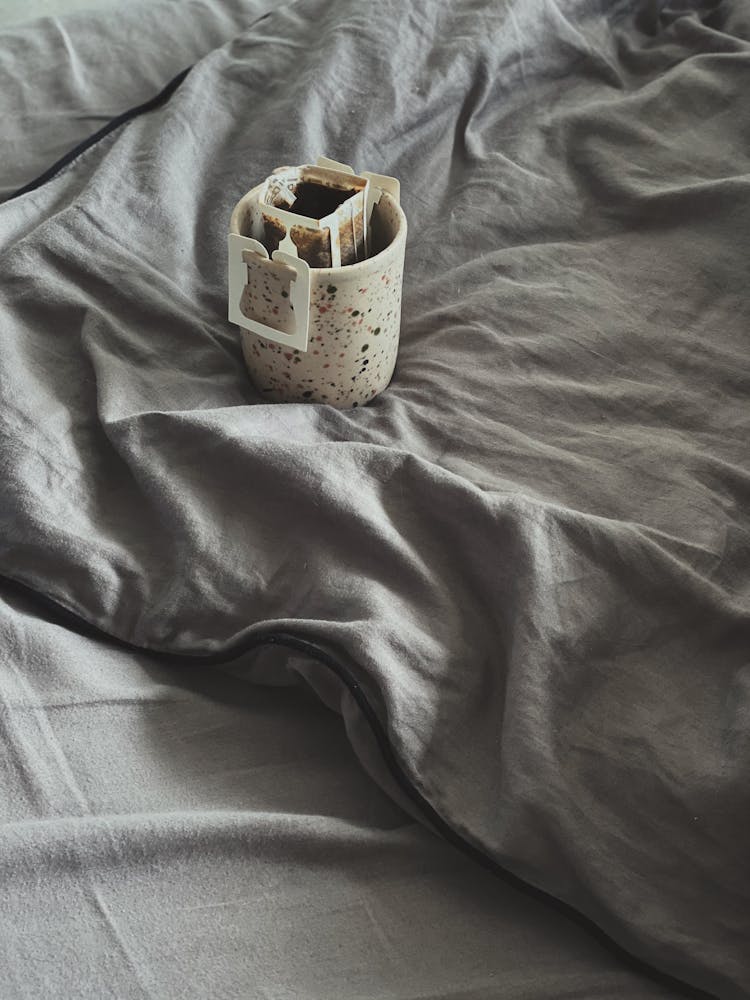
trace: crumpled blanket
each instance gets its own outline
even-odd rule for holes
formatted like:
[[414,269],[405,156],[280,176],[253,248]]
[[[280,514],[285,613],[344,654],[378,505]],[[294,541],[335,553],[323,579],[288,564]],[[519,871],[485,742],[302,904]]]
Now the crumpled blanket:
[[[135,73],[132,104],[148,98],[190,61],[196,64],[167,100],[100,138],[46,183],[0,205],[0,463],[0,572],[110,637],[141,649],[228,659],[289,637],[301,644],[291,660],[254,652],[258,678],[297,669],[347,718],[352,743],[370,772],[433,826],[492,866],[568,905],[622,950],[679,988],[738,998],[750,992],[750,405],[748,258],[750,250],[750,12],[741,0],[674,4],[564,0],[451,3],[300,0],[286,5],[250,4],[203,53],[177,42],[170,72],[153,85]],[[226,232],[233,203],[272,168],[321,154],[400,178],[409,228],[400,356],[394,380],[384,396],[358,411],[264,403],[244,372],[237,331],[226,320]],[[3,182],[5,195],[31,180],[18,163]],[[122,51],[109,69],[112,82],[129,75]]]

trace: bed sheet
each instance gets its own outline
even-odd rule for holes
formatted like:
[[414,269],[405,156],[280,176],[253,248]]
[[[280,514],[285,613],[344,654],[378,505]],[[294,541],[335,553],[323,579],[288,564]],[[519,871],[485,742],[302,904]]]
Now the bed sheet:
[[[746,996],[750,984],[747,827],[750,504],[746,262],[750,19],[742,2],[669,4],[619,2],[391,3],[303,1],[231,8],[247,18],[223,45],[223,5],[201,4],[194,38],[186,21],[173,63],[156,70],[177,7],[159,5],[132,58],[139,100],[147,79],[161,82],[190,49],[198,61],[167,99],[100,138],[46,183],[0,205],[2,338],[2,574],[60,623],[140,656],[211,672],[251,655],[246,682],[298,675],[344,718],[348,737],[364,768],[411,817],[419,817],[454,847],[607,944],[618,969],[684,995]],[[225,320],[225,235],[229,210],[240,195],[275,166],[309,160],[311,151],[401,177],[410,226],[400,359],[393,385],[377,402],[356,412],[262,402],[248,383],[235,332]],[[97,108],[98,81],[129,94],[130,56],[74,78],[66,107]],[[11,130],[33,120],[55,78],[31,75],[15,102]],[[141,865],[142,849],[129,835],[104,863]],[[86,738],[86,753],[106,761],[106,724]],[[170,811],[148,828],[148,851],[170,834]],[[14,654],[8,667],[24,678],[31,667]],[[289,840],[303,853],[309,840],[297,829]],[[287,658],[252,651],[294,649]],[[152,967],[141,950],[129,963]]]
[[632,998],[672,996],[625,968],[573,923],[499,881],[398,808],[363,771],[348,742],[342,721],[304,686],[272,687],[250,684],[251,657],[236,663],[232,672],[200,669],[187,662],[166,666],[40,620],[38,606],[18,598],[2,606],[3,668],[0,677],[3,800],[0,844],[3,902],[0,912],[4,1000],[37,1000],[41,997],[151,1000],[256,997],[271,1000],[389,1000],[402,997],[467,998],[579,996]]

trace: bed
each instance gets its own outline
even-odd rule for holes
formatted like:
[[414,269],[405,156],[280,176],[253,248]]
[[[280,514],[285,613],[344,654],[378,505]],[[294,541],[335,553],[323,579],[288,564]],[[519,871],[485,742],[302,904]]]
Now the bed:
[[[750,394],[748,268],[750,236],[750,10],[741,0],[677,4],[551,0],[217,2],[193,0],[53,16],[0,31],[0,334],[1,338],[0,732],[3,998],[321,998],[742,998],[750,993]],[[226,233],[232,205],[272,169],[322,155],[399,178],[409,225],[399,361],[390,389],[360,410],[264,402],[246,377],[237,330],[226,321]]]

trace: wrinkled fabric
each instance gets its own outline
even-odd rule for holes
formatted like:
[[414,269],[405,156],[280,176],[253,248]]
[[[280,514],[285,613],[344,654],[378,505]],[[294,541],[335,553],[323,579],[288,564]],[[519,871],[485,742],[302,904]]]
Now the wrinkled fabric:
[[16,598],[0,604],[3,663],[0,672],[0,854],[2,999],[155,1000],[251,997],[272,1000],[392,1000],[407,997],[545,1000],[554,995],[657,1000],[674,996],[624,967],[571,922],[499,881],[404,814],[361,772],[337,717],[300,689],[274,690],[184,661],[172,667],[86,639],[39,620],[34,604]]
[[177,74],[266,14],[274,6],[270,0],[183,0],[154,3],[135,0],[122,9],[94,14],[86,11],[14,25],[0,33],[0,128],[5,152],[0,161],[0,201],[50,167],[59,158],[118,115],[149,100]]
[[[340,653],[378,714],[404,774],[450,827],[485,856],[577,908],[627,950],[683,981],[727,998],[750,990],[750,866],[747,853],[750,696],[750,429],[747,297],[750,15],[741,1],[674,5],[532,0],[459,4],[302,0],[278,7],[202,58],[166,105],[108,135],[42,188],[0,206],[2,384],[2,573],[57,600],[111,635],[144,647],[193,653],[220,650],[237,637],[285,630]],[[244,372],[236,331],[226,321],[225,235],[232,205],[278,164],[306,162],[320,153],[401,179],[409,230],[400,357],[393,383],[382,397],[359,411],[263,403]],[[388,780],[344,693],[351,740],[371,774]]]

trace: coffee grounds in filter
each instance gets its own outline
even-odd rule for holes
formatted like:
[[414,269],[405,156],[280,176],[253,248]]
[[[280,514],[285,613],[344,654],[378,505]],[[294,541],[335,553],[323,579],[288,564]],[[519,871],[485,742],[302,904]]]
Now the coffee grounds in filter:
[[320,166],[305,165],[298,167],[283,167],[273,172],[266,180],[258,205],[260,217],[256,222],[257,236],[270,254],[280,248],[292,252],[313,267],[330,267],[343,266],[366,259],[368,252],[366,209],[369,183],[368,178]]
[[358,193],[354,188],[339,189],[316,181],[302,181],[294,187],[295,201],[289,206],[289,210],[295,214],[318,220],[328,215],[339,207],[344,202]]

